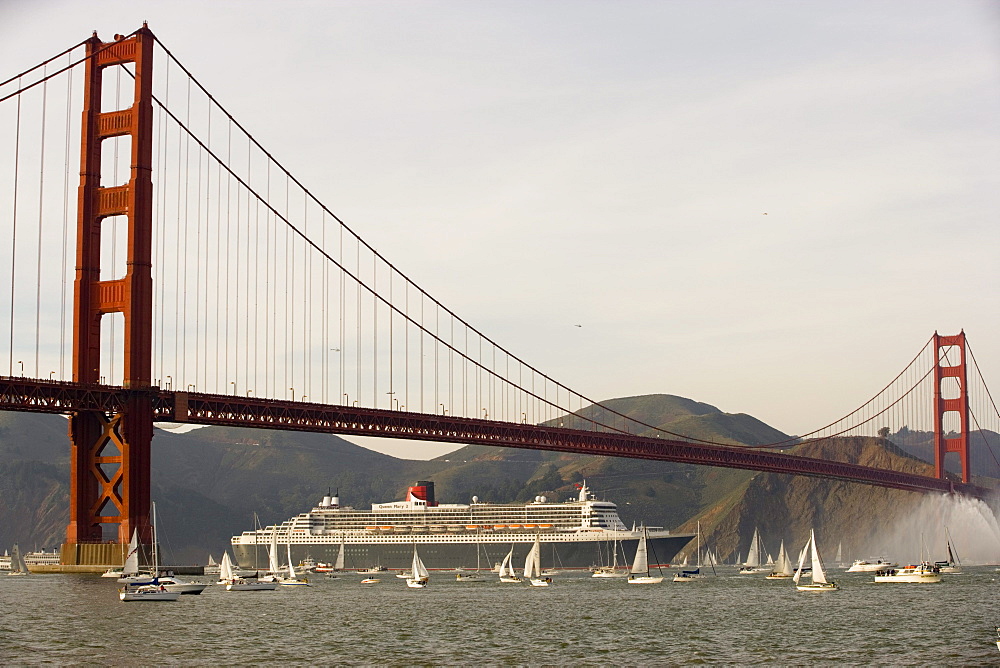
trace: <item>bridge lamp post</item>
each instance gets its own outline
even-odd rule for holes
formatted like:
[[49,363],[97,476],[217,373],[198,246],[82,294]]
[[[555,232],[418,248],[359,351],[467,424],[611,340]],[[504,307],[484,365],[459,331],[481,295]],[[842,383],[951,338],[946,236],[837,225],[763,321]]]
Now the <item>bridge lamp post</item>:
[[236,388],[236,382],[234,381],[230,381],[230,385],[232,385],[232,392],[235,396]]
[[485,407],[482,409],[484,414],[484,419],[488,419],[488,412],[486,408]]
[[446,415],[447,413],[447,409],[446,409],[444,404],[442,403],[439,404],[442,409],[442,415]]
[[50,371],[50,381],[53,380],[54,380],[54,375],[55,371]]
[[522,412],[522,424],[526,423],[526,413],[524,412]]
[[194,384],[188,384],[187,387],[188,391],[191,392],[195,391],[196,387],[196,385]]
[[304,401],[307,399],[307,395],[303,394],[300,398],[300,401]]
[[167,382],[167,389],[172,389],[172,377],[169,375],[166,376]]
[[24,372],[24,370],[23,361],[18,360],[20,361],[16,362],[20,365],[20,374],[23,378]]
[[347,393],[344,393],[343,395],[345,399],[344,405],[350,405],[350,401],[349,396]]
[[293,387],[288,388],[291,392],[292,401],[294,402],[295,400],[295,391]]
[[354,400],[352,403],[353,407],[357,407],[358,405],[358,400]]
[[246,395],[248,398],[254,390],[248,389],[247,388]]

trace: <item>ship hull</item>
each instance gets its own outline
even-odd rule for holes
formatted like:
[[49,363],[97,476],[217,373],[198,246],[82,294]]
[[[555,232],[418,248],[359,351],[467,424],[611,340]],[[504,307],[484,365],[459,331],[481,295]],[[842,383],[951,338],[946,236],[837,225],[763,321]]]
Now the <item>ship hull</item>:
[[[414,544],[427,568],[431,570],[472,569],[477,568],[477,545],[479,550],[478,566],[486,571],[501,561],[514,544],[513,563],[522,565],[534,541],[532,536],[511,540],[482,540],[444,541],[439,538],[423,537],[387,542],[345,542],[345,570],[360,570],[379,565],[389,569],[408,569],[412,561]],[[584,569],[609,564],[611,543],[606,540],[561,539],[552,535],[542,537],[542,568]],[[668,565],[677,553],[694,538],[694,534],[673,534],[648,539],[650,565]],[[292,560],[297,563],[308,557],[320,562],[335,563],[341,542],[310,542],[304,541],[291,544]],[[244,568],[267,567],[266,545],[263,541],[257,545],[242,543],[232,545],[238,563]],[[637,538],[619,540],[619,551],[631,563],[638,543]]]

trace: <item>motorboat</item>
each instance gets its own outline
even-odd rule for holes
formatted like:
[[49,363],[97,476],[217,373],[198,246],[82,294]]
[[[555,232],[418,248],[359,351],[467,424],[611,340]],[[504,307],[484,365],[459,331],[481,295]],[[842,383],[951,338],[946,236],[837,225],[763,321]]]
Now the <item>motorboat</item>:
[[361,580],[361,584],[372,584],[379,583],[381,579],[377,578],[366,578]]
[[895,562],[891,562],[882,558],[868,560],[862,559],[855,560],[851,566],[847,570],[847,572],[874,572],[882,570],[886,570],[894,568],[899,565]]
[[889,568],[875,572],[874,583],[940,583],[942,579],[941,571],[934,565],[928,562],[921,562],[920,564],[908,565],[901,568]]

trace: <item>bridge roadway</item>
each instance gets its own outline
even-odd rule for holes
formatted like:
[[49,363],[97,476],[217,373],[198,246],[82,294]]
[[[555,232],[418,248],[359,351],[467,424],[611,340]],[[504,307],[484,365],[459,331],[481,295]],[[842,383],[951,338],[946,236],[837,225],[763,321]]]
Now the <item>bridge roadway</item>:
[[914,474],[736,446],[711,445],[613,432],[588,431],[410,412],[225,395],[170,391],[155,387],[137,390],[105,385],[91,385],[17,377],[0,377],[0,410],[69,414],[80,411],[101,411],[107,414],[122,413],[128,400],[147,395],[153,405],[154,420],[164,422],[318,432],[542,450],[665,461],[829,478],[918,492],[958,493],[981,498],[990,490],[974,485]]

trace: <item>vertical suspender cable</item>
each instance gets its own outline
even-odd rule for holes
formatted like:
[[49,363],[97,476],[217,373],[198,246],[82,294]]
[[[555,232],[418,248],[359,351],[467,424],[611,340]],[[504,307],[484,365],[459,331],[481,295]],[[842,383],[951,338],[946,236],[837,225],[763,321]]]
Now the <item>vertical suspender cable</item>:
[[[43,223],[45,150],[47,103],[47,80],[42,84],[42,102],[40,148],[38,220],[37,254],[36,265],[36,311],[35,334],[35,378],[40,377],[40,323],[41,301],[41,277],[43,234]],[[43,76],[47,75],[47,64],[43,68]]]
[[[11,292],[9,332],[10,336],[9,347],[9,376],[13,376],[14,322],[15,300],[16,250],[17,224],[17,200],[19,181],[19,158],[20,136],[21,102],[21,95],[18,95],[16,109],[14,165],[14,186],[12,198],[12,223],[10,288]],[[21,88],[21,78],[18,77],[18,88]]]
[[[63,215],[61,265],[60,347],[59,378],[65,381],[65,374],[67,291],[69,216],[69,187],[71,140],[71,120],[72,110],[73,68],[68,70],[67,79],[64,160],[63,209]],[[69,63],[73,61],[71,52],[68,56]]]

